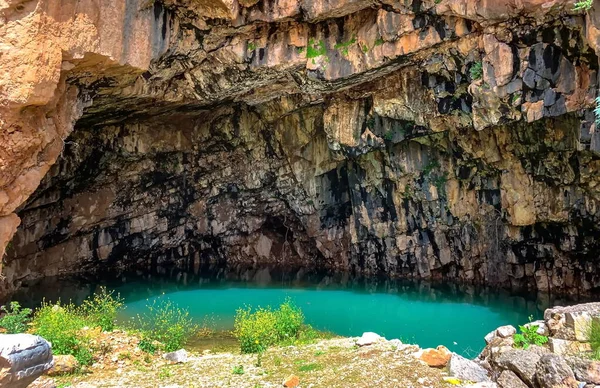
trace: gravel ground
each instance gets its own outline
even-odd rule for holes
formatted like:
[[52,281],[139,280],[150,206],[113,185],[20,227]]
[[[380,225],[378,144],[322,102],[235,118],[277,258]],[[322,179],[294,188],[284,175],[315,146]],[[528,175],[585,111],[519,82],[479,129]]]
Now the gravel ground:
[[356,338],[335,338],[321,341],[315,344],[272,348],[265,352],[259,366],[257,356],[229,352],[215,353],[209,350],[199,353],[190,353],[188,362],[181,364],[171,364],[157,357],[152,359],[144,358],[137,352],[130,358],[117,355],[107,358],[105,363],[92,368],[93,373],[61,377],[55,382],[59,388],[70,386],[80,388],[103,387],[159,387],[163,388],[204,387],[247,387],[254,388],[281,387],[288,376],[295,375],[299,377],[300,387],[396,387],[401,388],[452,387],[442,379],[445,375],[442,370],[431,368],[416,359],[413,355],[419,348],[413,345],[405,345],[397,341],[383,341],[363,347],[355,346]]

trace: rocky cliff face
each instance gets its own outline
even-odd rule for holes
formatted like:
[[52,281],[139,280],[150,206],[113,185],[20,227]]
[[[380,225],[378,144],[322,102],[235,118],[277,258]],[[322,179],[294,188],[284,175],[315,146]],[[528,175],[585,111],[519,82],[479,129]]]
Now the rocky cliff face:
[[215,0],[80,2],[43,0],[0,2],[0,38],[7,49],[0,62],[7,75],[0,82],[4,113],[0,138],[0,248],[8,246],[3,268],[5,292],[39,276],[112,268],[156,269],[173,265],[195,271],[204,263],[297,265],[365,274],[458,281],[531,290],[587,294],[596,292],[600,284],[598,257],[600,225],[600,143],[592,110],[597,92],[600,9],[575,13],[572,1],[375,0]]

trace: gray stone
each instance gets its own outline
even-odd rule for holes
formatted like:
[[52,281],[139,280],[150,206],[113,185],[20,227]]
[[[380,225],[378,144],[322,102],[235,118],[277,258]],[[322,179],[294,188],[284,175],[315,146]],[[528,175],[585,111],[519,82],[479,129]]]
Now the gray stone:
[[535,75],[536,77],[535,71],[530,68],[527,68],[523,74],[523,83],[530,89],[535,89]]
[[0,334],[0,388],[25,388],[45,372],[53,366],[53,358],[51,348],[49,342],[38,336],[27,334]]
[[536,380],[539,387],[550,388],[578,388],[579,384],[576,380],[573,372],[563,357],[555,354],[549,354],[542,356],[536,366]]
[[497,380],[497,382],[500,388],[528,388],[528,386],[513,372],[509,370],[504,370],[500,375]]
[[495,364],[499,366],[501,369],[513,371],[523,382],[530,386],[534,386],[535,382],[536,365],[544,352],[533,346],[528,350],[512,349],[501,354],[494,360]]
[[553,105],[556,101],[557,94],[556,93],[553,89],[549,88],[545,90],[543,98],[544,104],[544,106],[548,107]]
[[511,325],[500,326],[496,331],[497,335],[503,338],[505,338],[513,336],[517,332],[515,327]]
[[176,350],[178,351],[163,354],[163,358],[169,361],[177,363],[184,363],[188,361],[188,355],[185,349]]
[[455,353],[453,353],[448,364],[448,370],[450,375],[461,380],[476,382],[489,382],[490,380],[486,370],[480,365],[474,361],[465,358]]
[[370,345],[379,341],[383,338],[377,334],[372,332],[366,332],[356,341],[356,345],[361,346],[365,346]]
[[493,330],[484,337],[486,344],[490,344],[495,337],[496,339],[496,330]]
[[577,380],[582,381],[588,383],[596,384],[600,384],[600,362],[592,360],[579,357],[574,357],[565,357],[565,360],[572,370]]

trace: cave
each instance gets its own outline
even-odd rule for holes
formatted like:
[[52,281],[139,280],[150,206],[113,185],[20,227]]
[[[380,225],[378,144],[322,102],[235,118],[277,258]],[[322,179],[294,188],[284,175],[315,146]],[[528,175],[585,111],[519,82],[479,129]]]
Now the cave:
[[[599,292],[600,145],[593,112],[598,82],[598,44],[595,12],[585,16],[564,8],[507,9],[491,6],[480,13],[431,1],[367,1],[295,2],[273,9],[267,0],[228,3],[224,1],[156,1],[149,4],[132,0],[119,7],[109,4],[52,6],[43,1],[13,2],[3,11],[6,31],[21,31],[17,20],[64,32],[47,55],[56,67],[36,58],[26,44],[12,43],[27,67],[40,70],[31,82],[12,56],[0,57],[0,65],[14,76],[3,82],[5,115],[0,140],[0,253],[4,251],[0,291],[7,294],[45,277],[123,271],[149,273],[215,271],[230,267],[265,266],[346,273],[356,276],[471,284],[531,292],[589,295]],[[51,38],[29,31],[39,43]]]

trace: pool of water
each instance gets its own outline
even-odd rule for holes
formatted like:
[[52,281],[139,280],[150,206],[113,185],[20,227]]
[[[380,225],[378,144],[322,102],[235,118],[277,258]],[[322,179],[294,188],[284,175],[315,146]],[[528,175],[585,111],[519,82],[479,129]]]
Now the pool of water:
[[101,284],[120,293],[127,303],[121,319],[127,319],[143,311],[146,305],[156,299],[167,298],[184,308],[201,324],[207,323],[217,329],[232,329],[235,311],[244,306],[276,306],[289,297],[303,310],[307,322],[318,329],[344,336],[358,336],[367,331],[373,331],[390,339],[396,338],[425,347],[434,347],[441,344],[458,353],[474,358],[485,344],[483,337],[498,326],[508,324],[517,325],[527,322],[529,315],[536,319],[543,315],[544,303],[526,297],[497,292],[488,292],[470,287],[440,286],[435,287],[425,283],[363,280],[323,277],[300,280],[281,278],[275,281],[273,276],[253,276],[242,280],[238,279],[192,278],[180,275],[169,277],[123,277],[107,281],[82,280],[63,280],[51,285],[33,287],[14,296],[27,306],[38,303],[42,295],[51,300],[72,300],[77,303],[90,294]]

